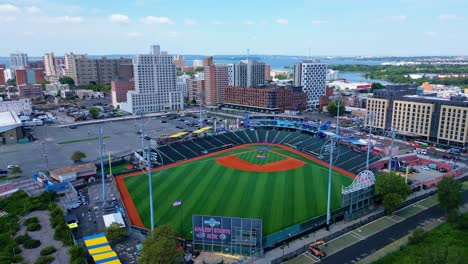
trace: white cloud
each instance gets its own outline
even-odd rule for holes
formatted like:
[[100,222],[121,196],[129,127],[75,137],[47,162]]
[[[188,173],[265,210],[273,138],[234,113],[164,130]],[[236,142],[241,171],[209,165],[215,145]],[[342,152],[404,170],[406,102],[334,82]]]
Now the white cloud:
[[133,38],[140,37],[144,35],[140,32],[130,32],[126,34],[128,35],[126,36]]
[[328,23],[328,21],[324,20],[312,20],[311,23],[315,25],[324,24]]
[[213,20],[211,23],[214,25],[219,25],[223,24],[221,21],[217,20]]
[[130,22],[130,18],[126,15],[122,14],[113,14],[109,16],[109,21],[115,23],[128,23]]
[[66,12],[70,14],[74,14],[84,11],[84,10],[81,6],[75,5],[66,5],[68,6],[64,6],[63,9]]
[[434,37],[438,34],[436,32],[430,31],[425,33],[426,35],[426,36],[430,37]]
[[41,9],[35,6],[31,6],[31,7],[26,8],[26,11],[31,14],[36,14],[41,12]]
[[169,33],[169,37],[174,38],[176,38],[178,35],[178,33],[174,31],[170,32]]
[[384,16],[385,21],[386,20],[393,21],[405,21],[407,20],[407,16],[405,15],[396,15],[394,16]]
[[20,8],[14,5],[10,4],[0,4],[0,12],[3,13],[18,13],[20,12]]
[[245,20],[244,23],[246,25],[253,25],[256,23],[254,21],[250,20]]
[[462,18],[454,14],[442,14],[438,16],[438,19],[442,21],[452,21],[459,20]]
[[146,24],[174,24],[174,22],[170,19],[169,18],[164,16],[160,17],[150,16],[148,16],[143,18],[142,17],[141,21]]
[[185,18],[187,19],[184,19],[184,24],[187,25],[194,25],[198,23],[197,20],[189,18]]
[[284,25],[288,24],[288,20],[283,18],[278,18],[276,21],[276,23]]
[[0,22],[2,23],[6,23],[16,21],[16,17],[12,16],[0,16]]
[[78,16],[63,16],[61,17],[56,17],[55,20],[56,22],[71,23],[79,23],[83,22],[83,18]]

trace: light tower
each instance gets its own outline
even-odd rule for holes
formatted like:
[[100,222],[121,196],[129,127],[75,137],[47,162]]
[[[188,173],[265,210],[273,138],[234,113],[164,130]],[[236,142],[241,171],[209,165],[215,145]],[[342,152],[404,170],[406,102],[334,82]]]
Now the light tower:
[[107,205],[106,204],[106,200],[107,200],[106,196],[105,177],[105,171],[103,161],[103,151],[102,136],[102,132],[103,132],[101,127],[99,124],[98,129],[98,136],[100,152],[100,160],[101,170],[102,186],[103,202],[103,206]]

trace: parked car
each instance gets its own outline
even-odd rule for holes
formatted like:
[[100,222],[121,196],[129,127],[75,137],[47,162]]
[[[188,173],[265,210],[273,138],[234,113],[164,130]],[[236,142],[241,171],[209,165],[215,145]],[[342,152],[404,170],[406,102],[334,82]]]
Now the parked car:
[[149,140],[152,138],[150,136],[146,135],[144,137],[145,140]]
[[162,120],[159,122],[163,123],[167,123],[167,121],[166,120]]
[[422,164],[421,169],[429,171],[430,169],[427,165],[423,165]]
[[0,170],[0,176],[6,176],[8,172],[5,170]]
[[448,172],[446,169],[441,167],[440,169],[439,167],[439,172],[444,173]]
[[72,125],[68,127],[71,129],[76,129],[78,127],[74,125]]
[[447,159],[452,159],[452,156],[447,154],[444,154],[442,157],[442,158]]

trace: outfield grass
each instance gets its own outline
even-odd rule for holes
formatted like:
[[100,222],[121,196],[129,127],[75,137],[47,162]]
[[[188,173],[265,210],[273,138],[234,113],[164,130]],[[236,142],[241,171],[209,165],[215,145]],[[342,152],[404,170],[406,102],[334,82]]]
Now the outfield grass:
[[[182,210],[183,224],[183,235],[190,238],[191,222],[191,215],[196,214],[263,219],[263,234],[267,235],[312,218],[326,213],[328,168],[313,162],[308,159],[278,147],[274,146],[269,150],[294,158],[306,161],[306,165],[293,170],[269,173],[240,171],[222,166],[216,162],[214,158],[238,153],[242,159],[255,163],[260,161],[256,154],[266,154],[251,146],[234,150],[166,169],[153,175],[153,191],[155,211],[155,225],[166,224],[171,224],[178,229],[180,225],[180,210]],[[147,176],[143,174],[125,178],[124,181],[141,218],[146,227],[150,226],[148,184]],[[351,184],[352,179],[335,171],[333,175],[331,202],[331,210],[341,207],[341,186]],[[285,158],[283,156],[269,151],[265,158],[270,162]],[[183,207],[172,207],[172,202],[182,199]]]

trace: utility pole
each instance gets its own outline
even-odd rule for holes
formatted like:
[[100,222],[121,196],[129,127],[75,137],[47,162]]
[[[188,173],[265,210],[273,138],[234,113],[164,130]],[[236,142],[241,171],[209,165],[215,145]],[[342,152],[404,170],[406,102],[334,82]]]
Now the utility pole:
[[43,155],[45,162],[45,166],[47,170],[49,166],[48,165],[48,157],[45,147],[45,143],[43,140],[42,145],[42,149]]
[[151,232],[151,236],[152,236],[154,228],[154,213],[153,200],[152,181],[152,172],[151,153],[150,148],[149,148],[147,153],[148,167],[148,174],[149,190],[150,206],[150,210],[151,224],[150,228]]
[[369,115],[369,129],[368,140],[367,153],[366,166],[366,170],[369,170],[369,162],[370,156],[371,140],[372,126],[374,115],[373,117],[373,112],[370,112]]
[[390,128],[392,129],[391,131],[392,135],[391,144],[389,154],[389,160],[388,171],[390,174],[393,166],[392,163],[393,155],[393,151],[395,135],[395,131],[394,127]]
[[339,123],[340,107],[341,99],[341,95],[339,95],[337,101],[337,113],[336,128],[336,135],[340,135],[338,134],[339,132]]
[[107,205],[106,204],[106,195],[105,176],[105,170],[103,162],[103,154],[102,135],[102,129],[100,125],[98,127],[98,135],[100,151],[100,158],[101,170],[102,184],[103,202],[103,206]]
[[328,229],[330,224],[331,214],[330,210],[331,196],[331,191],[332,173],[333,153],[334,143],[333,138],[330,138],[330,152],[329,165],[328,184],[327,204],[327,216],[326,221],[327,231]]
[[142,110],[139,111],[141,111],[140,115],[141,113],[141,134],[140,136],[141,138],[142,152],[143,150],[142,154],[143,156],[144,148],[145,148],[144,143],[144,114]]

